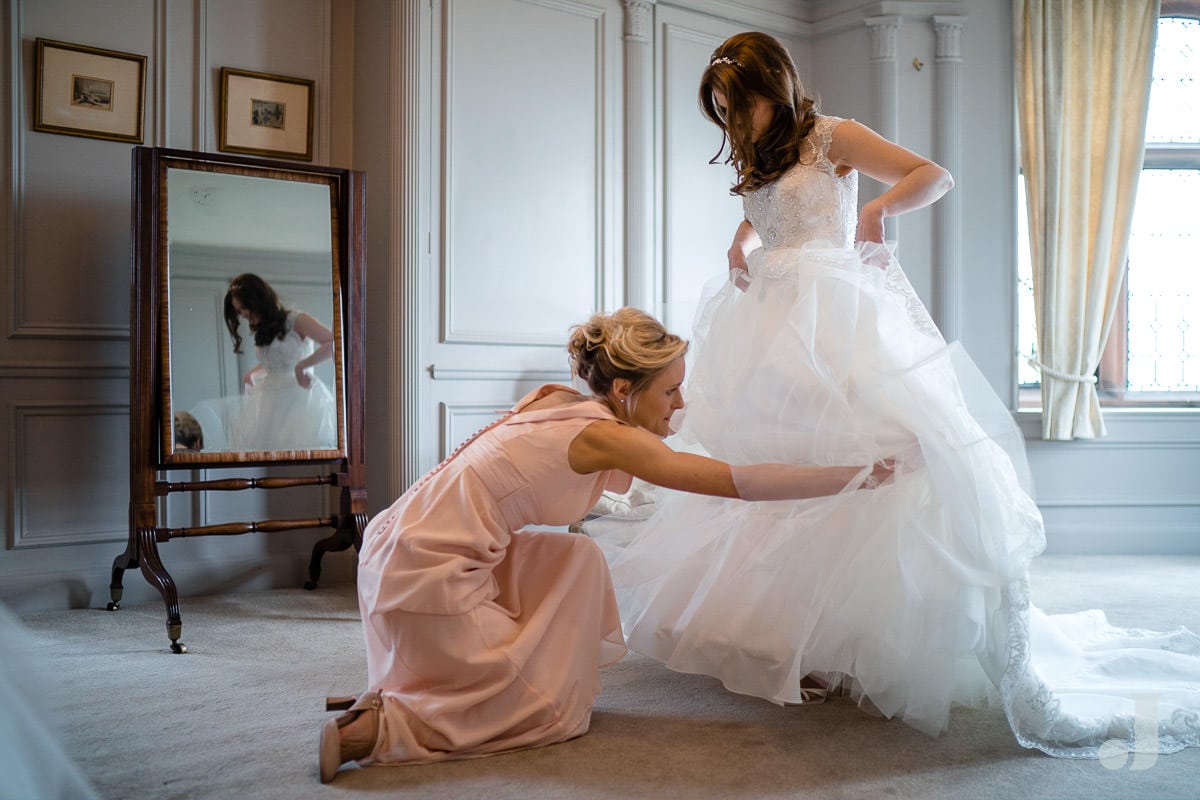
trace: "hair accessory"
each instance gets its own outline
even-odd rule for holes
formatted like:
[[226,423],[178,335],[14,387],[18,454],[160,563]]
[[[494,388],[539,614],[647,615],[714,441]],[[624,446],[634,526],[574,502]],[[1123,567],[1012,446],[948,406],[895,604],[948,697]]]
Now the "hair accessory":
[[723,64],[728,64],[737,67],[742,67],[741,63],[735,59],[726,56],[718,57],[714,56],[710,61],[710,65]]

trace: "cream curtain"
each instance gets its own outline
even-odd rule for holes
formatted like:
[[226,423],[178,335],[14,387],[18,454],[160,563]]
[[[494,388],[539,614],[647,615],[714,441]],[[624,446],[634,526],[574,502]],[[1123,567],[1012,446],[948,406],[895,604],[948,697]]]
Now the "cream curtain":
[[1027,195],[1045,439],[1092,438],[1106,434],[1094,378],[1113,317],[1123,276],[1136,187],[1143,160],[1146,119],[1160,0],[1014,0],[1014,27],[1021,156]]

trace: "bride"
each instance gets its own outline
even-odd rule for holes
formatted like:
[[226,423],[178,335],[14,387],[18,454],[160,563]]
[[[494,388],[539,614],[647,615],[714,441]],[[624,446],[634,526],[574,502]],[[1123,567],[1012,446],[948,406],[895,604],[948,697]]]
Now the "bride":
[[[1200,638],[1183,628],[1168,634],[1112,628],[1099,611],[1049,617],[1030,604],[1028,566],[1044,547],[1043,523],[1030,491],[1022,439],[1009,412],[959,345],[945,342],[883,240],[883,218],[932,204],[954,185],[947,171],[855,122],[817,114],[784,47],[769,35],[743,32],[717,47],[700,85],[701,106],[727,137],[745,212],[730,252],[730,280],[705,301],[697,318],[687,405],[675,445],[734,463],[769,461],[822,465],[896,459],[896,480],[874,492],[759,504],[660,492],[644,519],[601,518],[585,524],[609,560],[629,647],[678,670],[716,676],[731,690],[783,703],[804,703],[835,687],[864,705],[935,736],[946,729],[951,707],[1000,700],[1019,743],[1061,757],[1098,757],[1116,750],[1168,752],[1200,744]],[[857,212],[858,172],[891,186]],[[1144,736],[1147,713],[1155,719],[1157,735]]]

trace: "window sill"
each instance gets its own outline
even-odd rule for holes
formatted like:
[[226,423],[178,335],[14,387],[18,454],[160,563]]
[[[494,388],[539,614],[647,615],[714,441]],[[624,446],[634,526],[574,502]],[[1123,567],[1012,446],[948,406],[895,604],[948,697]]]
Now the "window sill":
[[[1200,449],[1200,407],[1154,407],[1138,406],[1110,407],[1101,409],[1108,434],[1100,438],[1057,441],[1048,444],[1056,448],[1063,447],[1069,449],[1082,448],[1086,450],[1119,448],[1152,449]],[[1038,407],[1025,407],[1014,413],[1014,420],[1027,443],[1042,442],[1042,409]]]
[[[1200,393],[1190,392],[1185,393],[1141,392],[1122,393],[1102,390],[1098,395],[1103,414],[1116,413],[1141,412],[1161,413],[1196,412],[1200,411]],[[1040,416],[1042,411],[1040,387],[1021,386],[1018,391],[1018,414]]]

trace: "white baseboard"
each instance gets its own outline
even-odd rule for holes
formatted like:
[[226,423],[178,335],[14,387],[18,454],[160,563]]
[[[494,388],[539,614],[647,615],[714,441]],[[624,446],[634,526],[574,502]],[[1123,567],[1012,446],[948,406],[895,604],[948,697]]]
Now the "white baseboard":
[[[206,595],[258,591],[279,588],[300,588],[307,579],[309,552],[286,552],[265,554],[252,558],[223,560],[211,559],[171,559],[170,546],[160,546],[160,558],[175,583],[180,600],[181,617],[187,622],[187,598]],[[16,614],[34,613],[38,611],[87,608],[105,609],[110,598],[111,562],[83,569],[6,577],[0,590],[0,601]],[[121,607],[147,603],[161,605],[165,624],[165,606],[157,589],[136,568],[124,571]],[[355,555],[352,548],[342,552],[326,553],[323,558],[320,587],[354,582]]]

